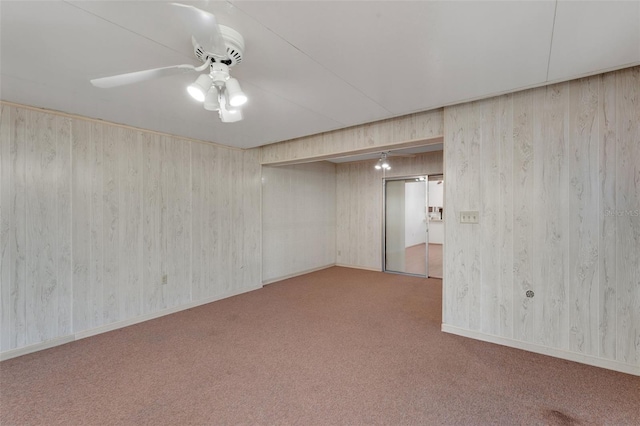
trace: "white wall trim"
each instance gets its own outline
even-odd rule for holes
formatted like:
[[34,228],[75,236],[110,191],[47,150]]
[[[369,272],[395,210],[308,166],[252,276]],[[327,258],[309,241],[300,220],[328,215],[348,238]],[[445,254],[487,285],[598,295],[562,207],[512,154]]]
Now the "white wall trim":
[[69,335],[15,349],[0,352],[0,361],[2,361],[43,350],[93,336],[129,326],[192,308],[262,288],[262,285],[242,289],[214,296],[193,302],[151,313],[101,326]]
[[640,366],[634,366],[616,361],[599,358],[592,356],[539,345],[493,335],[482,333],[477,331],[469,330],[446,324],[442,324],[440,329],[444,332],[474,339],[541,354],[576,362],[633,375],[640,376]]
[[263,285],[266,285],[281,281],[299,276],[326,269],[336,266],[339,266],[334,263],[330,264],[318,267],[301,271],[283,276],[263,281]]

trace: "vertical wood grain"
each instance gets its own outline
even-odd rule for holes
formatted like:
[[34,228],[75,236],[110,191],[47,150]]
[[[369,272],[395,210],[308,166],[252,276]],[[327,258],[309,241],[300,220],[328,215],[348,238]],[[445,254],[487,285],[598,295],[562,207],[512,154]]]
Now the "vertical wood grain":
[[120,269],[119,256],[120,247],[119,243],[121,222],[120,215],[120,172],[118,167],[119,161],[118,145],[121,129],[116,127],[106,127],[104,132],[103,151],[103,260],[103,322],[107,324],[117,321],[122,318],[120,314],[119,297]]
[[230,164],[231,168],[230,173],[231,177],[229,191],[231,212],[230,210],[231,221],[229,246],[231,247],[231,254],[230,265],[231,269],[228,280],[225,284],[224,291],[226,293],[230,292],[236,284],[242,282],[242,275],[243,256],[242,249],[245,229],[243,225],[244,221],[242,196],[243,183],[242,152],[238,151],[232,151],[230,158]]
[[[468,194],[466,189],[468,184],[469,152],[467,134],[467,117],[472,112],[469,104],[445,109],[445,128],[448,136],[444,146],[446,162],[448,168],[445,172],[445,207],[444,211],[445,229],[445,243],[443,247],[446,267],[443,282],[447,283],[447,299],[444,303],[445,322],[459,327],[468,328],[470,308],[469,303],[469,288],[470,284],[468,266],[467,241],[461,227],[458,222],[457,212],[469,209],[466,197]],[[455,163],[455,167],[450,166]]]
[[497,215],[500,251],[499,275],[497,279],[500,287],[498,292],[499,306],[499,323],[496,334],[501,336],[513,338],[514,292],[514,199],[515,195],[514,190],[513,161],[514,152],[513,107],[513,95],[500,97],[498,114],[499,126],[499,151],[500,155],[499,164],[499,203]]
[[[216,293],[223,293],[231,279],[233,267],[232,260],[233,252],[229,249],[231,245],[232,230],[232,206],[231,197],[232,193],[231,170],[231,154],[227,150],[215,149],[216,163],[216,178],[214,182],[216,191],[216,199],[219,201],[215,203],[217,213],[214,220],[215,234],[214,244],[215,250],[215,262],[214,267],[210,271]],[[217,272],[215,269],[217,265]]]
[[568,302],[567,298],[568,284],[568,193],[569,189],[568,172],[568,83],[545,87],[545,91],[535,91],[534,96],[537,122],[534,128],[534,165],[535,169],[534,198],[536,200],[534,222],[534,283],[539,292],[535,304],[536,319],[534,329],[537,343],[562,349],[568,347]]
[[104,236],[104,181],[103,164],[105,129],[106,123],[92,123],[91,128],[90,162],[86,165],[90,171],[91,209],[90,248],[91,257],[89,274],[91,291],[90,314],[93,327],[102,326],[105,320],[103,299],[104,295],[103,279],[104,273]]
[[56,273],[56,235],[57,215],[56,196],[58,168],[56,145],[56,117],[41,112],[29,111],[29,124],[27,132],[26,206],[27,218],[27,291],[26,295],[27,305],[27,344],[48,340],[57,335],[57,323],[58,297],[58,285]]
[[191,180],[190,184],[192,220],[191,223],[191,245],[190,249],[191,253],[191,291],[192,299],[195,300],[202,298],[205,293],[203,286],[202,265],[202,241],[203,237],[202,233],[203,227],[202,210],[203,196],[202,179],[201,175],[202,171],[201,163],[203,159],[202,148],[203,144],[192,143],[191,146],[191,173]]
[[[190,250],[191,238],[191,194],[190,190],[191,148],[192,143],[172,138],[171,152],[176,154],[176,166],[174,170],[173,205],[172,227],[171,232],[176,243],[173,249],[175,259],[174,276],[171,285],[174,292],[172,306],[177,306],[191,301],[190,285],[191,275],[191,254]],[[234,283],[233,289],[241,285],[241,281]]]
[[569,104],[569,125],[571,130],[568,153],[569,167],[569,221],[568,225],[569,249],[568,257],[569,267],[569,295],[570,335],[569,348],[573,351],[594,355],[598,355],[598,304],[599,300],[598,283],[598,225],[600,215],[598,201],[598,121],[599,79],[592,78],[571,82],[569,86],[570,93]]
[[533,342],[533,330],[534,316],[532,299],[526,297],[526,292],[533,289],[533,228],[534,202],[533,193],[534,171],[534,156],[533,133],[534,120],[533,113],[533,91],[525,91],[513,95],[513,133],[514,145],[512,171],[513,175],[514,211],[513,240],[514,257],[513,261],[514,289],[513,329],[515,339]]
[[166,274],[165,266],[162,262],[162,247],[165,237],[163,227],[163,217],[164,211],[162,186],[165,182],[162,178],[163,163],[164,159],[163,153],[165,144],[164,138],[154,134],[142,134],[144,164],[143,171],[143,189],[144,193],[143,206],[143,257],[144,261],[143,276],[143,304],[145,313],[153,312],[166,307],[163,298],[163,288],[168,284],[163,284],[162,278]]
[[13,198],[10,194],[14,191],[11,147],[12,143],[11,130],[11,107],[0,104],[0,310],[0,351],[11,348],[11,338],[13,334],[11,308],[12,301],[11,288],[14,251],[11,243],[12,229],[14,223],[13,212]]
[[483,104],[479,111],[481,138],[481,151],[479,159],[481,169],[479,173],[481,189],[479,209],[482,218],[481,233],[481,257],[480,302],[481,328],[483,332],[496,335],[499,333],[501,310],[501,286],[495,284],[499,281],[501,259],[499,218],[501,189],[500,180],[500,121],[499,110],[501,98],[493,98]]
[[[459,195],[464,197],[465,210],[480,210],[483,190],[480,181],[481,172],[482,126],[481,109],[483,105],[477,102],[469,104],[471,113],[468,118],[465,138],[467,142],[466,146],[467,150],[467,168],[464,174],[464,185],[458,186]],[[481,259],[481,229],[479,225],[469,225],[464,254],[468,277],[468,300],[469,306],[468,327],[472,329],[480,329],[483,322],[482,304],[481,273],[482,266]]]
[[[365,209],[363,236],[367,236],[364,243],[365,249],[361,263],[364,265],[371,265],[377,269],[382,269],[382,227],[380,223],[383,208],[383,181],[379,173],[372,173],[372,164],[365,164],[363,162],[362,167],[367,167],[368,177],[365,182],[365,191],[364,193],[367,198],[363,198]],[[396,163],[396,168],[400,168]]]
[[243,286],[246,288],[259,286],[262,281],[261,268],[262,270],[262,252],[261,245],[262,201],[261,197],[262,189],[260,155],[260,149],[252,149],[243,152],[243,166],[244,186],[242,190],[243,201],[244,221],[243,227],[244,231],[244,245],[242,251],[244,256],[243,263]]
[[141,143],[135,130],[122,128],[117,149],[119,154],[118,169],[120,180],[120,187],[119,200],[121,221],[119,231],[119,259],[120,269],[118,291],[120,318],[131,318],[140,315],[142,311],[142,258],[141,254],[142,232],[141,192],[142,182],[142,156]]
[[640,107],[640,68],[636,67],[626,72],[618,73],[616,88],[618,145],[617,149],[616,186],[616,208],[614,212],[617,230],[617,265],[616,278],[618,283],[617,318],[617,360],[634,365],[640,365],[640,189]]
[[347,187],[349,173],[347,167],[339,165],[336,166],[336,264],[347,264],[348,260],[347,259],[348,251],[342,249],[346,246],[348,239],[348,222],[349,209],[342,207],[348,205],[348,201],[349,199],[346,190],[343,189]]
[[57,246],[56,265],[58,309],[58,319],[57,330],[53,337],[70,334],[73,330],[72,317],[73,319],[72,304],[73,297],[72,284],[72,214],[71,210],[72,206],[71,128],[71,119],[64,117],[57,117],[56,151],[58,164],[56,164],[58,184],[56,197],[57,205],[57,233],[56,238]]
[[80,331],[91,328],[94,324],[92,320],[91,310],[95,296],[92,292],[90,277],[91,252],[91,246],[92,176],[91,160],[92,148],[92,138],[91,123],[80,120],[74,120],[71,137],[73,154],[71,167],[73,182],[73,209],[72,242],[73,272],[72,276],[73,290],[73,330]]
[[27,315],[28,263],[29,250],[27,228],[32,225],[27,221],[27,188],[28,182],[27,175],[28,171],[27,163],[29,159],[28,150],[28,142],[29,136],[28,128],[31,124],[30,120],[31,116],[28,111],[15,108],[14,113],[15,133],[13,137],[13,147],[12,152],[15,156],[13,161],[15,173],[15,192],[12,194],[14,198],[15,242],[15,273],[12,277],[14,281],[12,286],[13,298],[12,302],[16,331],[15,335],[17,348],[29,344],[27,337],[27,325],[31,318]]
[[599,95],[599,180],[600,184],[599,189],[599,266],[599,356],[608,359],[616,359],[617,336],[617,282],[616,278],[617,238],[616,217],[610,213],[616,210],[616,202],[617,132],[616,88],[617,74],[606,74],[602,77]]
[[0,234],[1,238],[0,249],[0,278],[2,282],[0,286],[1,299],[0,305],[2,309],[0,329],[2,333],[0,340],[1,351],[24,346],[26,339],[26,285],[26,197],[26,118],[23,110],[0,104],[0,165],[1,169],[0,196]]

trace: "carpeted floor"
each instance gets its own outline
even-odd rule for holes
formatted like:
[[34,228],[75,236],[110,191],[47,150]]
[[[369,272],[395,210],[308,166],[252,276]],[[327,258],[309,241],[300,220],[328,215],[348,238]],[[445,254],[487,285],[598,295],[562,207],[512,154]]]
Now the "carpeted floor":
[[640,424],[640,378],[451,335],[441,332],[441,281],[336,267],[269,285],[263,289],[62,346],[0,363],[0,425],[103,425],[118,424],[165,425],[248,424],[311,425],[554,424]]

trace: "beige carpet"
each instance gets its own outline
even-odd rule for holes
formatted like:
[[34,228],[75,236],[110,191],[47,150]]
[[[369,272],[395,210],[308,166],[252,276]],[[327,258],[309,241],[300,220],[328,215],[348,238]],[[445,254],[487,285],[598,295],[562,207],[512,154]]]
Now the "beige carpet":
[[269,425],[570,425],[640,425],[640,378],[451,335],[441,332],[441,280],[336,267],[277,283],[252,292],[122,329],[0,363],[0,425]]

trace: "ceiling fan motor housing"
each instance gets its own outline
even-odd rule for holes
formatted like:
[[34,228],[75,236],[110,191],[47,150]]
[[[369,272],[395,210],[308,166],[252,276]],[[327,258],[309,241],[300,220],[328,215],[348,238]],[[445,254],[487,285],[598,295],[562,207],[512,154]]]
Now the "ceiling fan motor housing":
[[204,63],[209,60],[213,63],[218,61],[230,67],[232,67],[242,62],[244,51],[244,40],[241,34],[230,27],[219,25],[220,31],[225,41],[227,55],[227,59],[222,61],[216,60],[210,52],[205,51],[195,38],[192,36],[192,42],[194,49],[195,56]]

